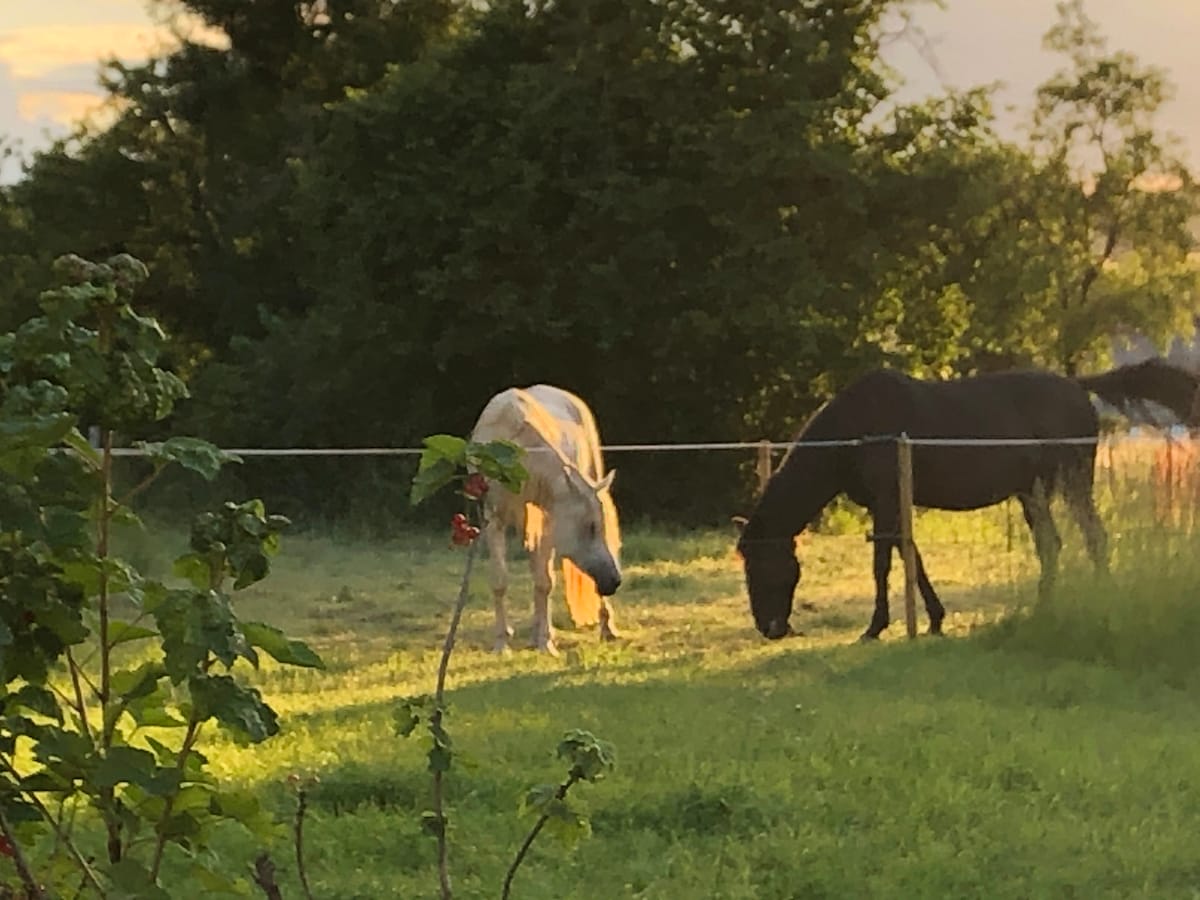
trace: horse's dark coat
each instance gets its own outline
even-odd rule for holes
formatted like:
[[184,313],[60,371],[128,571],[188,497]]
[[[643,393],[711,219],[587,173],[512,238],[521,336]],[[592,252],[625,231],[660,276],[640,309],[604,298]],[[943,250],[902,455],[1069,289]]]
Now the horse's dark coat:
[[[871,372],[840,392],[808,422],[746,521],[739,543],[755,624],[764,635],[775,638],[788,634],[793,592],[800,576],[793,540],[836,496],[843,494],[872,513],[875,539],[876,608],[864,637],[876,637],[888,625],[887,578],[899,528],[895,437],[905,432],[910,438],[1051,439],[1076,438],[1095,441],[1099,420],[1087,392],[1094,391],[1110,402],[1127,408],[1137,400],[1155,400],[1192,425],[1199,377],[1155,360],[1078,380],[1042,371],[996,373],[944,382],[920,381],[887,369]],[[1052,587],[1061,542],[1050,514],[1049,497],[1061,490],[1086,537],[1089,552],[1098,570],[1107,567],[1106,536],[1092,497],[1095,443],[944,447],[913,445],[914,502],[916,506],[953,510],[978,509],[1016,496],[1031,527],[1042,568],[1041,591]],[[917,552],[918,580],[933,633],[939,633],[945,613]],[[859,446],[820,446],[821,441],[845,441],[868,438]]]

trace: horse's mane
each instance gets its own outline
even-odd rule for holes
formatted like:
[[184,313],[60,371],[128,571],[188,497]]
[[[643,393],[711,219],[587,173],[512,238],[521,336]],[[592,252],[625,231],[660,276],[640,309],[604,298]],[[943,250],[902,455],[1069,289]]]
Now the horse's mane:
[[779,465],[780,468],[785,465],[796,450],[797,444],[802,443],[808,431],[829,405],[832,400],[826,400],[813,412],[808,416],[796,431],[792,438],[791,445],[786,452]]
[[621,539],[618,515],[615,503],[612,498],[609,490],[604,490],[598,494],[603,514],[606,541],[610,553],[617,559],[621,545]]

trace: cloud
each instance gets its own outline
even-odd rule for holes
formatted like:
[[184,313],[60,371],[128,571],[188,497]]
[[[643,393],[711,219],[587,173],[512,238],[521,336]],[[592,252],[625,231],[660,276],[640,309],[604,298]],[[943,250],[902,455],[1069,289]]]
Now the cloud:
[[81,120],[103,103],[103,99],[92,92],[48,91],[24,92],[18,99],[17,106],[18,115],[24,120],[31,121],[45,119],[60,125],[68,125]]
[[8,65],[14,77],[21,80],[40,78],[53,71],[73,64],[90,63],[94,66],[102,58],[113,56],[124,59],[144,59],[168,46],[162,31],[150,23],[142,26],[115,24],[38,25],[0,31],[0,60]]
[[[130,0],[57,0],[41,6],[27,4],[18,15],[5,18],[5,26],[0,28],[0,137],[19,142],[26,155],[69,133],[71,126],[96,112],[106,100],[98,79],[102,59],[115,57],[132,64],[171,50],[178,43],[171,31],[150,21],[143,9],[139,14]],[[220,46],[225,43],[223,35],[192,20],[177,21],[188,39]],[[20,176],[18,160],[0,161],[0,183],[10,182]],[[61,19],[41,14],[51,8]]]

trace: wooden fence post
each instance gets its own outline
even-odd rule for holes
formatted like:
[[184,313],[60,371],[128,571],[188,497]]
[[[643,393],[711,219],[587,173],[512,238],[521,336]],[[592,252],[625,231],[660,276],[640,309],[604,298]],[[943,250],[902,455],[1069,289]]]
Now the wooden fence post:
[[913,482],[912,445],[906,433],[902,433],[897,442],[899,518],[900,542],[904,573],[904,597],[907,634],[910,639],[915,639],[917,632],[915,601],[917,585],[915,544],[913,538]]
[[759,444],[757,452],[757,457],[756,470],[758,478],[760,495],[765,490],[772,473],[771,444],[770,440],[762,440]]

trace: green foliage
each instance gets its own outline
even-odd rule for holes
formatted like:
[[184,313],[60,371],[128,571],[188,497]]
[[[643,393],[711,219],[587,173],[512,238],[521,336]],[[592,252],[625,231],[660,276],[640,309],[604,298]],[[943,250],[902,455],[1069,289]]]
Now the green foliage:
[[[522,799],[522,812],[534,814],[538,817],[531,838],[544,827],[570,849],[591,835],[591,824],[587,817],[568,802],[567,796],[571,787],[579,781],[599,781],[616,768],[615,751],[612,745],[583,730],[575,729],[565,734],[557,749],[557,756],[568,763],[569,769],[566,781],[559,785],[542,784],[529,789]],[[510,872],[515,871],[523,856],[523,850]]]
[[[17,869],[26,890],[43,880],[56,897],[67,891],[140,898],[180,896],[181,885],[162,884],[164,854],[172,845],[191,857],[188,880],[218,894],[244,889],[206,849],[225,823],[239,823],[264,841],[270,821],[254,797],[223,791],[196,746],[202,727],[213,721],[241,739],[258,743],[278,732],[278,718],[257,689],[229,674],[239,658],[258,667],[257,647],[284,664],[319,667],[322,661],[305,645],[266,625],[239,622],[229,593],[265,578],[286,519],[267,515],[261,501],[233,504],[198,518],[191,532],[191,551],[175,567],[193,586],[177,588],[143,576],[112,552],[112,524],[133,516],[112,494],[113,431],[128,433],[169,414],[186,392],[181,380],[157,364],[167,339],[156,322],[133,311],[132,296],[148,275],[142,263],[124,254],[100,265],[71,255],[54,265],[63,284],[42,294],[42,314],[0,339],[0,670],[3,676],[0,728],[0,828],[22,862]],[[176,438],[144,446],[153,464],[151,479],[173,463],[212,479],[229,457],[201,440]],[[101,448],[91,448],[77,430],[85,422],[99,425]],[[106,839],[99,859],[89,850],[100,831]]]
[[418,471],[413,480],[411,499],[413,505],[419,504],[455,480],[465,480],[471,472],[478,472],[512,492],[519,492],[528,475],[521,461],[525,450],[510,441],[471,442],[451,435],[433,435],[424,440],[425,449],[421,456]]

